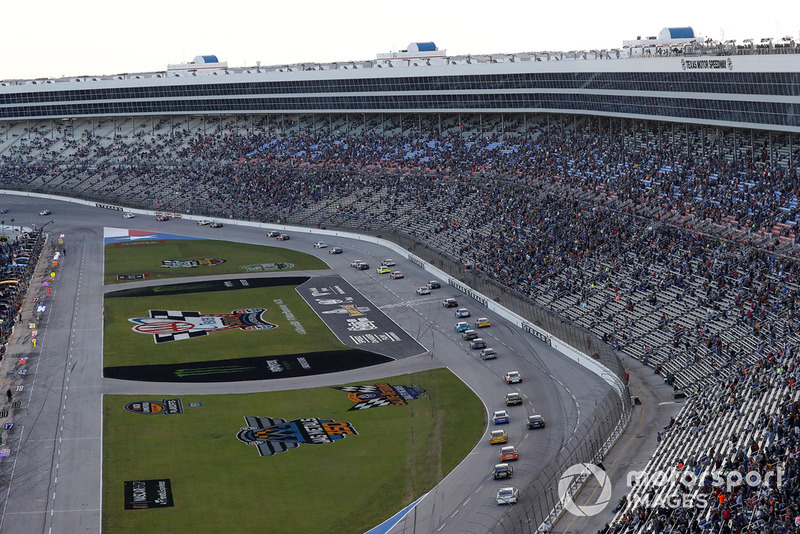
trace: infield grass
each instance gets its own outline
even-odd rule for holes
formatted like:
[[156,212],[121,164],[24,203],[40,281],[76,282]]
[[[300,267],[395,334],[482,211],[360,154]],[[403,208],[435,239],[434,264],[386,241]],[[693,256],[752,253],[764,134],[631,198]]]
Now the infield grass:
[[[329,387],[265,393],[180,396],[186,413],[171,415],[143,415],[124,411],[125,403],[145,400],[160,401],[161,395],[108,395],[104,396],[103,479],[103,532],[118,534],[257,532],[351,534],[365,532],[432,488],[468,454],[483,433],[486,415],[479,399],[462,382],[445,368],[382,379],[389,384],[420,385],[430,396],[403,405],[348,411],[353,405],[346,393]],[[291,419],[313,417],[350,422],[358,433],[328,444],[303,445],[272,456],[260,457],[256,448],[237,441],[236,434],[244,424],[244,415]],[[175,507],[139,510],[124,510],[123,481],[169,478],[171,482]]]
[[[291,268],[281,269],[281,272],[329,269],[325,261],[306,253],[278,247],[202,239],[179,239],[155,240],[109,244],[105,245],[105,269],[104,284],[126,283],[116,279],[117,275],[144,274],[150,280],[157,280],[194,276],[248,273],[244,266],[266,263],[278,263],[293,264]],[[171,268],[163,267],[162,262],[166,260],[195,260],[212,258],[226,260],[222,263],[205,267],[181,267]]]
[[[293,286],[274,286],[274,287],[176,294],[166,291],[160,296],[114,297],[113,293],[106,295],[104,303],[104,367],[139,365],[185,363],[197,361],[231,359],[267,355],[287,355],[326,350],[341,350],[346,348],[300,296]],[[130,318],[149,317],[149,310],[170,310],[199,311],[203,313],[227,313],[244,308],[267,308],[263,315],[264,319],[279,326],[268,330],[245,331],[237,329],[213,333],[192,339],[156,344],[151,335],[134,332]],[[285,317],[275,300],[282,300],[305,330],[305,334],[298,333]]]

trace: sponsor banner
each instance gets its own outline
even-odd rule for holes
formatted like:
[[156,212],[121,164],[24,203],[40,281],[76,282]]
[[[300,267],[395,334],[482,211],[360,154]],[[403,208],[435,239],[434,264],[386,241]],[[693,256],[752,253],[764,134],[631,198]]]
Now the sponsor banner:
[[138,273],[140,274],[119,274],[115,277],[119,281],[125,281],[142,280],[150,276],[148,274]]
[[733,64],[732,59],[729,57],[724,59],[720,58],[700,59],[689,59],[681,58],[681,67],[683,71],[690,70],[733,70]]
[[161,217],[161,216],[173,218],[177,219],[181,219],[182,217],[182,213],[166,212],[158,211],[154,213],[156,217]]
[[450,285],[461,291],[478,302],[484,306],[488,306],[487,299],[482,295],[459,281],[449,277],[448,281]]
[[129,403],[124,405],[124,409],[130,412],[140,414],[161,414],[166,415],[183,413],[183,408],[181,399],[177,398],[171,399],[163,399],[160,401],[138,401]]
[[210,333],[234,329],[250,331],[272,329],[278,326],[263,319],[265,308],[235,310],[231,313],[215,314],[204,314],[194,311],[149,310],[150,317],[142,318],[129,318],[128,320],[136,324],[132,330],[138,333],[152,335],[156,344],[204,336]]
[[227,260],[216,258],[200,258],[202,259],[188,260],[162,260],[161,267],[170,268],[189,268],[206,267],[218,265],[223,263]]
[[157,508],[174,506],[170,479],[155,479],[150,480],[124,481],[124,488],[125,502],[124,509],[131,510]]
[[408,257],[409,260],[420,267],[424,267],[424,261],[421,259],[412,254],[409,254]]
[[404,331],[381,311],[375,307],[360,293],[339,276],[321,276],[312,279],[298,287],[298,292],[333,332],[341,342],[352,347],[369,346],[368,350],[396,358],[419,354],[425,351],[424,347]]
[[250,278],[210,280],[191,282],[185,282],[172,284],[120,290],[107,293],[105,298],[143,297],[170,294],[174,295],[233,290],[282,286],[291,286],[295,287],[309,280],[308,276],[288,276],[284,277]]
[[372,384],[338,387],[333,387],[333,389],[337,389],[348,393],[348,398],[356,404],[347,411],[352,411],[368,409],[374,407],[405,405],[410,401],[419,398],[431,398],[420,386],[413,384],[412,386],[398,385],[391,385],[387,383]]
[[260,456],[270,456],[304,444],[327,444],[351,435],[358,434],[349,422],[325,420],[314,417],[297,419],[290,421],[278,418],[245,416],[246,425],[237,433],[236,438],[245,443],[256,447]]
[[108,204],[100,203],[95,203],[96,207],[110,210],[119,211],[123,211],[123,208],[118,206]]
[[391,362],[392,358],[359,349],[317,352],[278,357],[265,355],[242,358],[168,364],[136,365],[104,368],[104,377],[117,379],[153,382],[202,383],[278,379],[338,372]]
[[551,346],[551,341],[550,336],[546,335],[543,331],[524,321],[522,323],[522,329],[538,338],[542,341]]
[[242,267],[245,271],[250,272],[266,272],[284,270],[292,269],[295,265],[291,263],[280,262],[275,263],[262,263],[247,265],[243,265]]

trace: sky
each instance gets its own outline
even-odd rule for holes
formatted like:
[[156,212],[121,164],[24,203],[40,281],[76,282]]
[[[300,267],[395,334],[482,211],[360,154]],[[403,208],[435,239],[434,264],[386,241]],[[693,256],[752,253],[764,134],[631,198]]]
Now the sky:
[[191,61],[195,56],[213,54],[232,67],[310,62],[324,62],[375,59],[377,53],[405,49],[411,41],[433,41],[450,55],[580,50],[621,47],[623,40],[657,35],[662,28],[692,26],[696,34],[718,40],[791,36],[800,43],[800,1],[776,0],[765,3],[737,0],[725,3],[700,0],[635,1],[601,0],[544,1],[404,0],[346,0],[342,2],[311,0],[275,1],[140,0],[132,2],[40,0],[36,2],[4,1],[0,43],[4,52],[0,67],[0,80],[163,71],[170,64]]

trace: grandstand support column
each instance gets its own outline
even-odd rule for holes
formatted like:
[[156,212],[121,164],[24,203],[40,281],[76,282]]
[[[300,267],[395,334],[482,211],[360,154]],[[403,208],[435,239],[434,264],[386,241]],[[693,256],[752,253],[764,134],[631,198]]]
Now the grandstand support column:
[[420,137],[422,132],[421,119],[421,113],[417,113],[418,119],[418,130]]
[[[362,127],[364,132],[366,132],[367,128],[366,121],[366,113],[362,113]],[[298,117],[298,123],[299,121],[299,115]]]
[[385,133],[384,114],[382,113],[380,114],[381,120],[381,132],[383,137],[385,137]]
[[773,148],[773,136],[772,131],[769,131],[769,142],[770,162],[770,166],[774,168],[775,162]]
[[438,129],[439,134],[440,136],[442,132],[441,121],[441,113],[437,113]]
[[329,136],[332,132],[332,120],[330,112],[328,115],[328,134]]
[[463,126],[462,121],[461,114],[460,111],[458,115],[459,133],[459,137],[462,138],[463,136]]
[[751,161],[755,161],[755,157],[754,150],[755,149],[754,142],[754,132],[751,128],[750,131],[750,159]]

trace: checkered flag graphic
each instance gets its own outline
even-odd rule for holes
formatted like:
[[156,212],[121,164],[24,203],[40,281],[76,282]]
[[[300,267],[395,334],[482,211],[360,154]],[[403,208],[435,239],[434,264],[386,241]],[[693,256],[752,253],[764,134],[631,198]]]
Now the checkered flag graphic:
[[[155,343],[163,343],[200,337],[208,335],[208,331],[202,330],[193,330],[193,331],[173,333],[153,333]],[[153,318],[173,320],[180,321],[184,321],[188,318],[193,318],[200,317],[202,313],[195,311],[181,311],[159,310],[150,310],[150,317]]]

